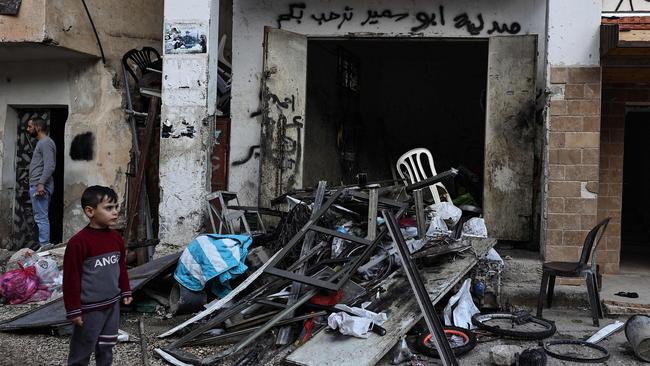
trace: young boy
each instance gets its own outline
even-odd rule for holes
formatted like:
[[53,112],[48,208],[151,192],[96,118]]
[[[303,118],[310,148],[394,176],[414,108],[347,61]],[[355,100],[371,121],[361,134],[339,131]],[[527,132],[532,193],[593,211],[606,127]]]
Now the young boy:
[[74,327],[70,343],[70,350],[68,358],[68,365],[88,365],[91,353],[95,352],[96,365],[100,366],[112,364],[112,348],[117,343],[119,320],[120,298],[125,305],[131,304],[132,299],[125,261],[125,248],[123,240],[117,232],[109,227],[118,219],[117,202],[117,195],[111,188],[100,186],[90,186],[82,193],[81,205],[90,222],[86,227],[81,230],[69,240],[64,257],[63,297],[67,315]]

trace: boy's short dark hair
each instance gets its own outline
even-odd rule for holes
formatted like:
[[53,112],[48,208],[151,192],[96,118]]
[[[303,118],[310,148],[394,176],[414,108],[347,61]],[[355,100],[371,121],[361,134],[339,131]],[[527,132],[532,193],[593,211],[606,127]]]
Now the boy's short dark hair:
[[42,131],[46,133],[48,132],[48,129],[47,122],[43,119],[39,117],[35,117],[30,119],[32,123],[33,126],[38,130]]
[[113,203],[118,201],[117,195],[115,191],[108,187],[96,185],[95,186],[91,186],[85,189],[82,195],[81,200],[81,205],[82,209],[88,206],[95,208],[103,201],[105,200],[110,203]]

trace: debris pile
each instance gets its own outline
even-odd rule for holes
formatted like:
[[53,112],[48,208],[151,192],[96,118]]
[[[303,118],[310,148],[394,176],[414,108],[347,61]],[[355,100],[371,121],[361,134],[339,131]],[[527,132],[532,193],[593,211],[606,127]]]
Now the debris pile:
[[[214,233],[197,236],[182,252],[159,258],[128,270],[135,301],[127,310],[150,313],[164,321],[186,313],[193,316],[157,336],[163,344],[154,350],[166,362],[177,365],[215,365],[227,361],[235,365],[253,365],[281,359],[290,364],[311,365],[329,364],[371,366],[388,354],[393,364],[410,362],[416,364],[426,357],[440,358],[443,365],[458,365],[457,358],[471,352],[482,339],[500,337],[518,340],[541,340],[555,335],[555,323],[523,311],[504,311],[500,299],[501,275],[505,264],[493,247],[497,240],[490,239],[478,207],[457,206],[448,201],[425,204],[421,190],[456,172],[452,170],[411,185],[360,184],[355,186],[331,187],[321,181],[317,188],[291,192],[274,201],[284,203],[285,211],[229,205],[237,199],[233,192],[217,192],[207,199],[220,201],[209,205]],[[60,292],[61,276],[56,261],[28,250],[15,255],[15,267],[0,278],[0,292],[7,302],[16,303],[39,297],[38,291]],[[598,354],[588,360],[606,360],[609,352],[595,343],[622,327],[622,323],[603,330],[588,341],[554,339],[539,349],[520,346],[494,347],[488,355],[494,364],[545,364],[546,356],[564,359],[563,346]],[[18,317],[0,322],[0,331],[49,328],[59,334],[70,332],[62,301],[54,295],[49,302]],[[277,222],[267,230],[262,215],[274,216]],[[143,362],[147,356],[145,340],[141,335]],[[646,340],[633,334],[635,345]]]

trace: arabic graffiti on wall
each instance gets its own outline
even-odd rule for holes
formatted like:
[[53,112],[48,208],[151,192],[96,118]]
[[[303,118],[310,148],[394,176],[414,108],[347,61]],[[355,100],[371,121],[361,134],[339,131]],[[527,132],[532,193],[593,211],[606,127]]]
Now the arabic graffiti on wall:
[[521,30],[521,26],[517,21],[509,23],[491,19],[484,19],[483,13],[473,14],[466,12],[454,14],[450,17],[445,12],[445,7],[441,5],[436,10],[415,12],[405,11],[397,11],[389,9],[372,9],[362,10],[347,6],[343,7],[340,11],[331,11],[316,13],[309,12],[305,3],[294,3],[289,5],[287,12],[277,16],[277,26],[281,29],[284,23],[291,22],[298,24],[305,22],[312,22],[319,27],[331,23],[336,25],[337,29],[341,29],[347,23],[356,23],[361,26],[374,25],[384,22],[390,22],[399,23],[404,21],[411,25],[408,31],[413,33],[422,31],[428,28],[450,26],[465,30],[469,35],[492,34],[518,34]]
[[[275,139],[278,143],[271,151],[273,159],[277,160],[282,171],[293,170],[300,159],[300,149],[301,131],[304,126],[303,120],[303,116],[296,114],[295,103],[295,96],[293,95],[287,97],[281,98],[276,95],[268,92],[268,103],[270,108],[275,108],[276,112],[276,117],[269,114],[268,123],[272,124],[276,133]],[[290,133],[291,129],[295,132]]]

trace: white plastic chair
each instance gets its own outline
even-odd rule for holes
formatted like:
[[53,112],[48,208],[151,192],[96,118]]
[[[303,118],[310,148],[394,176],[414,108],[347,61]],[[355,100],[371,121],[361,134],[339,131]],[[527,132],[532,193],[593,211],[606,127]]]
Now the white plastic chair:
[[[401,178],[405,180],[408,179],[411,184],[416,183],[433,176],[437,175],[432,155],[428,149],[424,148],[416,148],[407,152],[400,157],[397,162],[397,171]],[[452,202],[451,197],[447,190],[441,182],[439,182],[429,186],[435,203],[440,203],[441,199],[438,190],[440,188],[444,191],[443,195],[447,202]],[[422,163],[423,154],[428,160],[428,162],[430,169],[428,173]]]

